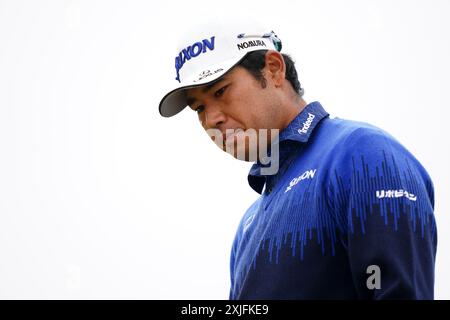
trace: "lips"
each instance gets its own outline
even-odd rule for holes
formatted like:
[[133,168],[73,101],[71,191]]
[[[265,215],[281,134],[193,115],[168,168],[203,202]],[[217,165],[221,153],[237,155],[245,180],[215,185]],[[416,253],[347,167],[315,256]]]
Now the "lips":
[[244,132],[245,131],[241,128],[237,128],[239,129],[227,129],[224,134],[225,136],[224,140],[226,144],[228,141],[234,141],[234,139],[240,132]]

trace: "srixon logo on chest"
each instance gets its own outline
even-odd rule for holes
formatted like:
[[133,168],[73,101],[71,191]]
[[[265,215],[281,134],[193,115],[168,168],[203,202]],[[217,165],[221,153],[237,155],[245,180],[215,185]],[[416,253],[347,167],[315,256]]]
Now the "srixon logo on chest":
[[210,51],[214,50],[215,42],[215,36],[213,36],[209,39],[204,39],[201,41],[195,43],[180,51],[180,52],[175,58],[176,77],[175,79],[179,82],[181,82],[179,72],[185,63],[187,61],[198,56],[203,53],[206,53],[209,48]]
[[297,184],[301,181],[307,179],[313,179],[317,169],[311,169],[313,170],[308,170],[299,176],[291,180],[288,187],[286,188],[285,193],[289,191]]

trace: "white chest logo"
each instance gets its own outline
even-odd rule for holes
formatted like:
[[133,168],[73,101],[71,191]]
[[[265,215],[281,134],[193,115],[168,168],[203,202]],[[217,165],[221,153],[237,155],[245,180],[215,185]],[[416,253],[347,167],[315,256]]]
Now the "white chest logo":
[[317,169],[312,169],[314,170],[308,170],[299,176],[291,180],[288,187],[286,188],[285,193],[291,190],[295,185],[301,181],[306,179],[310,179],[314,178],[315,172],[316,174]]

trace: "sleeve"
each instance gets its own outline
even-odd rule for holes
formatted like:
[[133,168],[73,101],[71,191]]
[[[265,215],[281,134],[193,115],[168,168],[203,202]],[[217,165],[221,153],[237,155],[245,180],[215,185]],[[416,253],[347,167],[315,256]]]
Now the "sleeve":
[[247,213],[246,213],[239,223],[235,235],[232,245],[230,256],[230,281],[229,300],[237,300],[237,285],[238,285],[236,277],[237,252],[239,244],[240,244],[242,231],[242,222],[245,217]]
[[361,299],[434,299],[434,271],[437,242],[437,234],[434,213],[434,193],[432,181],[426,171],[413,155],[391,136],[379,129],[360,128],[349,135],[340,155],[336,156],[330,173],[331,179],[329,190],[331,205],[337,218],[342,242],[348,253],[348,259],[356,292]]
[[235,298],[234,290],[235,284],[234,270],[235,258],[235,253],[236,249],[237,239],[235,238],[234,242],[233,240],[233,245],[231,250],[230,261],[230,285],[229,296],[229,300],[234,300]]

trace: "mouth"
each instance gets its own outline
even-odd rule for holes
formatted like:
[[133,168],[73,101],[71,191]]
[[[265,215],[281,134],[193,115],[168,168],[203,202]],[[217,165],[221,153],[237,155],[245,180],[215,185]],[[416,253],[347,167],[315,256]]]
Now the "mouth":
[[239,129],[228,129],[226,130],[226,134],[224,140],[225,144],[226,144],[232,141],[233,143],[234,141],[236,136],[242,132],[243,134],[244,130],[241,128],[237,128]]

